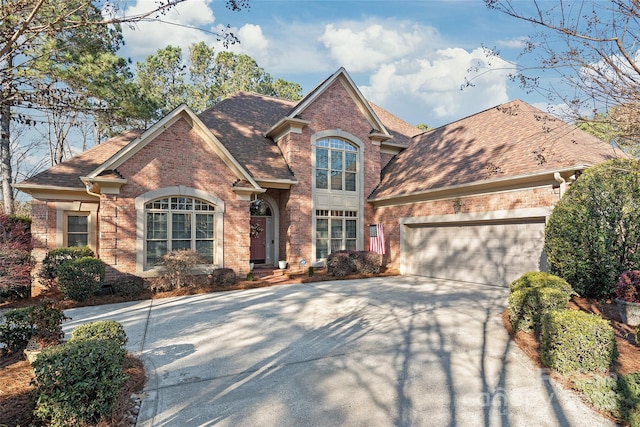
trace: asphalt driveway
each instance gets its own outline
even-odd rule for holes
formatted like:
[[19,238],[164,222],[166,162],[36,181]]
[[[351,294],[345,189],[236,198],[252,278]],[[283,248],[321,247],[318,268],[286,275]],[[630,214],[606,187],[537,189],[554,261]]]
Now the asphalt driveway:
[[65,323],[66,332],[87,321],[106,319],[120,320],[128,333],[130,351],[144,358],[148,379],[137,426],[546,426],[603,426],[616,425],[597,415],[530,362],[508,338],[499,318],[506,305],[508,289],[484,285],[405,276],[399,277],[276,286],[267,288],[72,309],[65,313],[73,319]]

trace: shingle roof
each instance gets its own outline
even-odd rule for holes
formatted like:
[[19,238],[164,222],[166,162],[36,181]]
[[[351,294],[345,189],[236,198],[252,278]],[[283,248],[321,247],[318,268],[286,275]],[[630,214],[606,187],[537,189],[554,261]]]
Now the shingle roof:
[[410,139],[414,136],[423,132],[423,131],[408,123],[373,103],[369,101],[369,104],[375,113],[382,122],[392,138],[386,142],[402,145],[407,145]]
[[581,165],[592,165],[624,154],[607,143],[520,100],[514,100],[414,137],[407,148],[390,161],[383,171],[380,184],[370,199],[398,196],[486,180],[537,173]]
[[238,162],[251,174],[254,179],[293,179],[279,148],[274,142],[263,135],[267,130],[287,114],[295,104],[294,102],[252,93],[240,92],[215,105],[215,106],[199,115],[201,120],[224,145]]
[[138,137],[143,132],[138,130],[132,130],[112,138],[105,142],[97,145],[67,160],[33,176],[21,182],[20,185],[52,186],[82,189],[86,188],[79,178],[87,175],[131,141]]

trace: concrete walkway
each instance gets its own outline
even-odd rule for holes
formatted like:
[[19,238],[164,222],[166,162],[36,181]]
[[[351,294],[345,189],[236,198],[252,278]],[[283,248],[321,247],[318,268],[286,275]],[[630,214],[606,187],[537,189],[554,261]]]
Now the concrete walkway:
[[576,395],[563,389],[533,364],[508,338],[499,315],[505,308],[508,289],[490,286],[413,277],[394,277],[278,286],[257,289],[73,309],[65,313],[73,318],[64,325],[67,332],[83,322],[104,319],[120,320],[128,333],[130,351],[144,359],[148,380],[137,426],[560,426],[609,426],[616,425],[590,411]]

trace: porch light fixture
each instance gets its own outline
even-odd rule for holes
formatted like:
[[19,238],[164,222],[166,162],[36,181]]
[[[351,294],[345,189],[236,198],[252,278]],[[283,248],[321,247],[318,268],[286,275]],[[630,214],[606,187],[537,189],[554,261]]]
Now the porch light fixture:
[[375,224],[370,224],[369,227],[369,236],[372,237],[377,237],[378,233],[377,225]]

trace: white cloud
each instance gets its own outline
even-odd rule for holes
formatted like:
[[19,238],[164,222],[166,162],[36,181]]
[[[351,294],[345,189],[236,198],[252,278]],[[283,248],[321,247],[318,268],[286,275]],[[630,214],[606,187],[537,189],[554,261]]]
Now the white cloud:
[[[478,48],[470,52],[460,48],[449,48],[436,51],[431,57],[406,59],[393,63],[381,65],[371,76],[368,84],[359,87],[366,97],[414,124],[423,122],[432,126],[441,124],[464,117],[495,105],[508,101],[507,88],[507,71],[501,68],[511,66],[500,58],[488,58],[482,49]],[[461,89],[466,77],[474,86]],[[478,70],[469,70],[478,65]]]
[[[191,0],[187,2],[181,3],[158,18],[161,22],[155,20],[137,23],[133,29],[123,25],[123,32],[126,43],[126,52],[128,56],[140,61],[149,55],[155,54],[158,49],[163,48],[170,44],[181,47],[184,53],[188,51],[188,46],[193,43],[203,41],[209,45],[215,42],[216,36],[197,28],[208,28],[208,32],[217,30],[213,27],[215,19],[213,12],[209,5],[212,0]],[[150,1],[144,0],[138,0],[134,5],[126,9],[126,14],[131,15],[143,13],[153,7]]]
[[524,36],[509,39],[497,40],[497,47],[507,48],[511,48],[520,49],[525,47],[529,41],[529,37]]
[[433,27],[425,26],[404,22],[400,23],[391,21],[382,23],[377,21],[361,22],[346,21],[335,24],[326,25],[323,33],[319,39],[328,50],[331,57],[338,64],[353,72],[361,72],[374,70],[382,65],[415,53],[421,49],[427,47],[433,40],[438,38],[437,32]]

